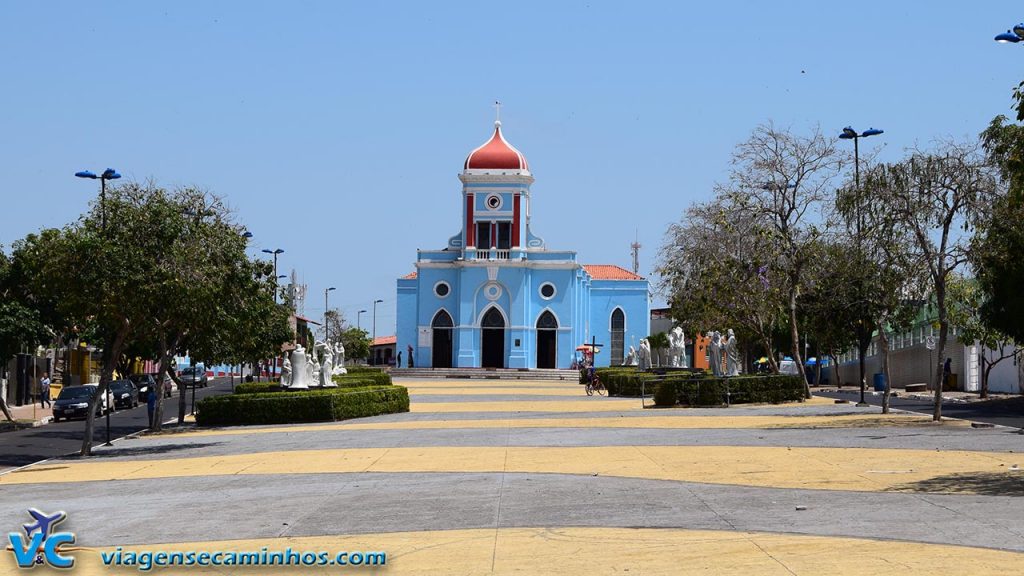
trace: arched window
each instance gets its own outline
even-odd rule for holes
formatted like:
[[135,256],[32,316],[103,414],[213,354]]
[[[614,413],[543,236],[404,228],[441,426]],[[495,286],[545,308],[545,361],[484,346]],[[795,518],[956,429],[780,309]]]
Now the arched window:
[[482,328],[505,328],[505,321],[501,314],[496,307],[491,307],[482,319],[481,324]]
[[610,361],[611,365],[621,365],[624,359],[624,339],[625,317],[623,312],[620,308],[616,308],[611,314],[610,325],[611,332],[610,353]]
[[555,317],[550,310],[546,310],[538,319],[536,327],[539,329],[557,329],[557,321]]
[[451,316],[444,310],[440,310],[435,316],[432,323],[432,328],[453,328],[454,325]]

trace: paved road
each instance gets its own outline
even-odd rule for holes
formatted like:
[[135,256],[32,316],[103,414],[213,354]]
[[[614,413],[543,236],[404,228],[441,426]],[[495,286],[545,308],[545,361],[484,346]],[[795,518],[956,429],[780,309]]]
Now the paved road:
[[[47,424],[39,427],[8,432],[0,434],[0,470],[23,466],[42,460],[75,452],[80,449],[85,427],[85,420],[73,420]],[[116,439],[148,427],[148,417],[145,402],[135,409],[123,409],[110,415],[111,438]],[[230,379],[223,379],[210,380],[210,385],[206,388],[197,388],[195,396],[197,400],[210,395],[228,393],[231,389]],[[101,417],[96,421],[94,440],[98,444],[106,440],[106,417]],[[164,400],[164,413],[167,418],[176,417],[178,397],[176,392],[173,398]],[[187,400],[191,403],[191,388],[186,395]]]
[[[944,416],[1019,428],[1024,428],[1024,413],[1019,402],[947,402],[943,403],[942,412]],[[891,399],[891,406],[898,409],[911,411],[929,415],[933,414],[933,401],[929,399],[921,399],[897,397]],[[859,390],[851,389],[846,389],[839,391],[814,390],[815,395],[839,399],[845,399],[854,402],[859,401]],[[874,395],[868,390],[865,398],[868,403],[874,406],[880,406],[882,402],[882,395]]]
[[[586,574],[721,574],[815,576],[822,574],[900,575],[1018,574],[1024,562],[1022,436],[1005,428],[975,429],[958,420],[933,425],[928,417],[903,413],[882,417],[877,407],[858,407],[818,397],[801,404],[643,410],[635,399],[584,396],[573,382],[409,380],[411,412],[341,422],[205,429],[126,439],[96,450],[93,458],[56,460],[0,476],[0,515],[12,530],[29,520],[26,507],[65,511],[77,545],[93,549],[76,557],[76,571],[107,574],[97,550],[268,550],[387,551],[389,574]],[[218,566],[221,576],[265,575],[274,569],[250,566]],[[16,573],[13,554],[0,554],[0,573]],[[160,485],[188,486],[188,490],[152,490]]]

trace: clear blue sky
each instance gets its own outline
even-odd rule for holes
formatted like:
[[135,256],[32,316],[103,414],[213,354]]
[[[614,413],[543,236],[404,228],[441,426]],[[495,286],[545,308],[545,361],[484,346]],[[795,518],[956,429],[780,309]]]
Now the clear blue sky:
[[73,178],[75,170],[115,168],[131,179],[154,179],[165,186],[196,184],[225,197],[254,235],[251,251],[281,247],[281,272],[294,268],[309,286],[308,316],[321,315],[324,287],[337,286],[330,299],[352,319],[378,297],[378,336],[394,333],[396,278],[412,270],[416,249],[439,249],[460,229],[459,170],[467,153],[488,138],[498,98],[507,138],[527,156],[535,176],[532,224],[552,249],[577,249],[581,262],[628,265],[635,230],[642,245],[641,272],[650,276],[665,229],[690,203],[708,198],[713,183],[724,178],[732,148],[758,124],[769,121],[801,131],[816,125],[833,134],[846,125],[883,128],[887,134],[864,142],[892,160],[907,146],[941,136],[974,137],[996,113],[1009,113],[1011,88],[1024,77],[1024,46],[998,45],[991,38],[1024,18],[1019,2],[735,2],[697,3],[593,2],[67,2],[4,2],[0,94],[1,244],[75,219],[98,192],[93,182]]

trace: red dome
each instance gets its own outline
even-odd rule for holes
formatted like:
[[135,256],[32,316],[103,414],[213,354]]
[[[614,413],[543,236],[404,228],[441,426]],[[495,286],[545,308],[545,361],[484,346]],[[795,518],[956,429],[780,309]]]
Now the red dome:
[[501,132],[501,122],[496,120],[494,133],[489,141],[472,151],[468,156],[464,165],[464,169],[495,169],[528,171],[527,161],[523,154],[505,140]]

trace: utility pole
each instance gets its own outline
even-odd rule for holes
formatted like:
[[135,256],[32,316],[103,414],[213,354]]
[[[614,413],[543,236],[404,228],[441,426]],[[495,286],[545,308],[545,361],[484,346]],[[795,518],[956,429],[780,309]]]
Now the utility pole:
[[638,231],[635,230],[635,241],[631,245],[632,256],[633,262],[633,273],[639,275],[639,251],[642,246],[638,241]]

